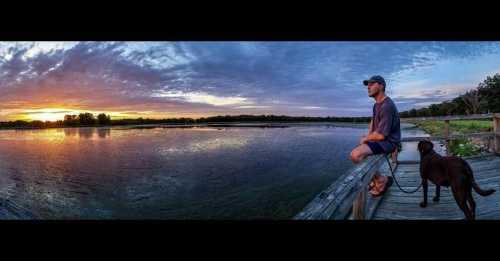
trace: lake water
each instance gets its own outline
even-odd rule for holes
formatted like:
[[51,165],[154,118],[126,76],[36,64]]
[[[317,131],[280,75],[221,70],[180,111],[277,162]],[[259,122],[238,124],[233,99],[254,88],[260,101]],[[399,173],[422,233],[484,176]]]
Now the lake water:
[[[0,130],[0,197],[7,199],[30,211],[39,218],[50,219],[268,219],[281,219],[290,218],[298,213],[314,196],[354,165],[348,160],[349,151],[358,143],[360,136],[366,133],[366,127],[306,126],[281,128],[230,127],[226,128],[205,127],[193,128],[76,128],[29,130]],[[417,159],[415,144],[403,148],[402,159]],[[421,131],[417,129],[404,129],[403,136],[422,135]]]

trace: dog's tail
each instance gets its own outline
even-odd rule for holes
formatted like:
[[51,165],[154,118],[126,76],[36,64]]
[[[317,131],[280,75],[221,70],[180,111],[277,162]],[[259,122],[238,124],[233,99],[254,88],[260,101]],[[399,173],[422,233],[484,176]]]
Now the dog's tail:
[[464,165],[465,165],[468,172],[469,176],[471,180],[472,187],[476,193],[477,193],[482,196],[487,196],[493,194],[496,190],[494,189],[482,190],[475,181],[473,174],[473,172],[469,164],[464,160],[463,159]]

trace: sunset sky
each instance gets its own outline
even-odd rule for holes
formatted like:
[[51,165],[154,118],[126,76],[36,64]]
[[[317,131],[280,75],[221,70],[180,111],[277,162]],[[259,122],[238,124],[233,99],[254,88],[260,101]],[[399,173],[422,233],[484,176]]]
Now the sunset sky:
[[28,120],[61,120],[65,114],[73,114],[85,111],[94,113],[107,112],[114,118],[143,118],[195,117],[232,114],[276,114],[318,116],[369,116],[373,100],[367,97],[366,87],[362,85],[362,80],[374,74],[380,74],[386,78],[388,93],[396,103],[400,111],[415,107],[420,107],[452,98],[473,88],[487,76],[500,72],[500,42],[79,42],[0,42],[0,121],[21,119]]

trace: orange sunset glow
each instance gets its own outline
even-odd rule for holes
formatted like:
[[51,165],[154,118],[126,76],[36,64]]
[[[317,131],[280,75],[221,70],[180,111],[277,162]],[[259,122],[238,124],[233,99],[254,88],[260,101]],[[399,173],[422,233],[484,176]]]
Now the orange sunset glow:
[[71,111],[66,109],[58,108],[46,108],[42,109],[32,110],[27,110],[23,112],[25,113],[20,115],[20,119],[36,120],[43,121],[53,121],[62,120],[64,119],[64,115],[69,114],[77,114],[80,112],[76,111]]
[[[152,112],[134,112],[131,114],[120,112],[105,111],[83,110],[81,109],[77,110],[62,108],[43,108],[41,109],[22,110],[17,114],[10,120],[42,121],[49,121],[54,122],[60,120],[64,120],[64,115],[77,115],[81,113],[88,112],[94,114],[95,116],[101,113],[104,113],[111,116],[112,119],[139,118],[138,117],[157,119],[165,118],[169,114],[159,114]],[[171,117],[175,117],[172,114]],[[196,115],[194,115],[200,117],[202,116]]]

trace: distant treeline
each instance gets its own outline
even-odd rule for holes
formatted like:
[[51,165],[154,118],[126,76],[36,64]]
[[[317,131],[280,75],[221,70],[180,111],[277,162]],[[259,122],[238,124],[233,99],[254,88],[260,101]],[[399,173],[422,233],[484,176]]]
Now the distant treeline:
[[63,127],[96,126],[134,125],[151,124],[189,124],[212,123],[226,123],[249,122],[333,122],[366,123],[370,121],[371,117],[299,117],[280,115],[233,115],[206,117],[196,119],[192,118],[177,118],[155,119],[144,118],[111,120],[110,116],[104,113],[100,114],[96,117],[91,113],[82,113],[78,115],[65,115],[64,120],[53,122],[46,121],[46,122],[36,120],[32,121],[25,121],[21,120],[5,122],[0,122],[0,128],[48,128]]
[[249,122],[322,122],[347,122],[356,123],[369,122],[371,117],[303,117],[279,115],[226,115],[224,116],[220,116],[204,117],[196,119],[190,118],[179,118],[157,119],[145,119],[141,118],[135,119],[112,120],[112,125],[144,124],[188,124],[211,123],[226,123]]
[[488,76],[484,81],[479,84],[477,88],[469,91],[464,94],[457,97],[450,101],[446,101],[438,104],[433,104],[427,107],[400,112],[400,117],[420,117],[435,116],[458,115],[464,115],[495,112],[500,112],[500,74],[496,74],[492,77]]
[[78,115],[65,115],[64,120],[52,121],[42,121],[38,120],[28,121],[20,120],[5,122],[0,122],[0,128],[43,128],[66,127],[89,126],[96,126],[109,125],[113,123],[110,116],[103,113],[97,115],[97,118],[91,113],[85,112],[87,113],[81,113]]

